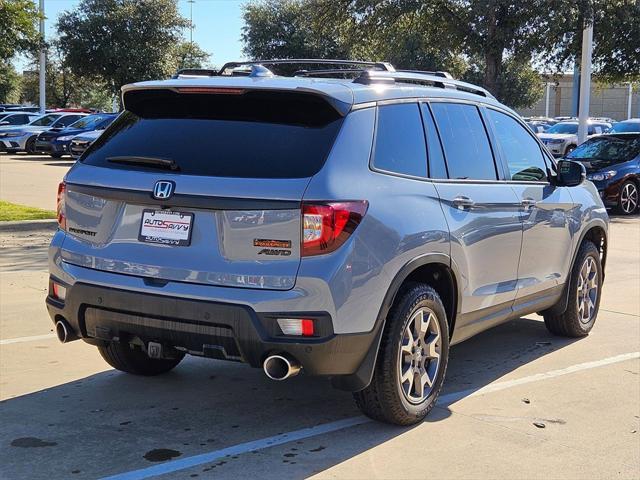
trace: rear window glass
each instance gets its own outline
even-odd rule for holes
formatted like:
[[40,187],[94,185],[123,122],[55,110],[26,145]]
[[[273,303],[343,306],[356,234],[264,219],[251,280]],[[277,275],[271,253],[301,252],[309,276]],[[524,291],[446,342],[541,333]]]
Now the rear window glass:
[[493,155],[484,125],[477,108],[473,105],[452,103],[433,103],[431,106],[440,134],[444,148],[448,170],[451,179],[495,180],[497,176]]
[[[153,90],[141,92],[130,92],[125,98],[126,109],[86,152],[81,161],[90,165],[122,169],[147,171],[163,167],[158,165],[135,165],[135,157],[168,160],[174,164],[179,174],[226,177],[257,178],[300,178],[312,176],[322,168],[342,123],[342,117],[323,99],[307,94],[253,91],[234,95],[193,93],[177,93],[170,91]],[[113,161],[125,157],[134,160],[130,162]]]

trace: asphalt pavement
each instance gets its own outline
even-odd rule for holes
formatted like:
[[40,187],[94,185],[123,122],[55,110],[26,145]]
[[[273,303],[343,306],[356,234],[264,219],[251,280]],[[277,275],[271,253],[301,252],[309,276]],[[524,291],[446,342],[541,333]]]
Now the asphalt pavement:
[[[155,378],[134,377],[110,369],[94,348],[80,341],[62,345],[55,338],[43,303],[46,292],[46,246],[52,231],[0,232],[0,473],[1,479],[116,478],[251,478],[402,479],[443,478],[638,479],[640,475],[640,217],[612,219],[609,257],[600,313],[592,335],[581,340],[551,336],[536,315],[506,323],[452,348],[445,389],[438,405],[425,422],[407,429],[372,422],[360,415],[348,393],[332,390],[328,381],[301,375],[284,382],[269,381],[260,370],[240,364],[189,357],[171,373]],[[0,159],[1,178],[13,160]],[[7,179],[2,177],[0,198],[5,199]]]

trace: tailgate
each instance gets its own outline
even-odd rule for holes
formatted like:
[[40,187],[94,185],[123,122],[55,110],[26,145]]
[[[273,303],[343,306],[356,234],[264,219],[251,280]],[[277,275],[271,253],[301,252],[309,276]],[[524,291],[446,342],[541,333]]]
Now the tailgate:
[[125,96],[126,109],[88,149],[67,175],[64,210],[68,235],[63,244],[62,258],[67,262],[95,269],[145,277],[154,282],[176,281],[237,287],[287,290],[293,288],[300,262],[301,222],[300,205],[310,178],[322,168],[342,124],[342,115],[323,99],[306,93],[248,91],[235,89],[229,95],[216,89],[212,94],[153,89],[130,92]]

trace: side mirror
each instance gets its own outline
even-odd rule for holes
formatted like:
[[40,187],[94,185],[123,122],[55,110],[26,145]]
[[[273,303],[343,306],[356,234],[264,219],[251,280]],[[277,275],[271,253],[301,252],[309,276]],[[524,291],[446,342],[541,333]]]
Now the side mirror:
[[566,186],[570,187],[582,184],[586,179],[586,167],[581,163],[569,160],[560,160],[557,162],[558,168],[558,186]]

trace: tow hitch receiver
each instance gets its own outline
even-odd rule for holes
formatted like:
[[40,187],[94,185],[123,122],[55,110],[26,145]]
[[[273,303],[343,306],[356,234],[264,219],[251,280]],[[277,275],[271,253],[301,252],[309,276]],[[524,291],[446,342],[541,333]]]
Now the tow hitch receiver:
[[147,353],[150,358],[159,359],[163,358],[163,349],[161,344],[156,342],[148,342],[147,349]]

